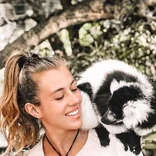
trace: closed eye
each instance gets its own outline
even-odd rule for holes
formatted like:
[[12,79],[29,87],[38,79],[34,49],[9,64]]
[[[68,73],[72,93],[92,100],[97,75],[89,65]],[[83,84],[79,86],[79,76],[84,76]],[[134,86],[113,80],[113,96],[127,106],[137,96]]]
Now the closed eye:
[[74,92],[78,90],[77,86],[76,88],[75,88],[70,91]]
[[63,99],[64,97],[64,95],[60,97],[55,99],[55,100],[59,100],[58,101]]

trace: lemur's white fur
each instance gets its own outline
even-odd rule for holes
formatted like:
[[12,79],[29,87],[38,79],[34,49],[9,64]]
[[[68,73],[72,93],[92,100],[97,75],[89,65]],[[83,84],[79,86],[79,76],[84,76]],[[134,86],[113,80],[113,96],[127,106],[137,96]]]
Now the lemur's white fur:
[[128,106],[125,106],[123,111],[125,116],[123,120],[123,122],[126,126],[128,129],[135,128],[138,124],[139,122],[140,124],[144,121],[148,121],[147,120],[149,113],[153,113],[153,111],[149,106],[148,104],[147,106],[148,101],[146,100],[139,100],[135,101],[131,101],[127,102],[130,104],[125,104]]
[[82,92],[81,91],[82,98],[82,102],[83,106],[81,107],[82,109],[82,117],[83,121],[81,129],[86,130],[94,128],[98,126],[99,122],[98,117],[95,110],[94,111],[93,105],[89,102],[91,102],[89,97],[86,93]]

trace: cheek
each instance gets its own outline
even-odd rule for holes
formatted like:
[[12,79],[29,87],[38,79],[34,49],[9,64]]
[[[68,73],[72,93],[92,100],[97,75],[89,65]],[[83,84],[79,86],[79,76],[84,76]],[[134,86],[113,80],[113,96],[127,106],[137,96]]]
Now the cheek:
[[42,106],[41,110],[43,113],[44,114],[48,116],[51,115],[51,116],[57,114],[62,111],[63,107],[62,108],[63,104],[60,100],[59,102],[57,101],[53,101],[50,99],[46,99],[48,100],[44,101],[44,103],[41,103],[41,108]]

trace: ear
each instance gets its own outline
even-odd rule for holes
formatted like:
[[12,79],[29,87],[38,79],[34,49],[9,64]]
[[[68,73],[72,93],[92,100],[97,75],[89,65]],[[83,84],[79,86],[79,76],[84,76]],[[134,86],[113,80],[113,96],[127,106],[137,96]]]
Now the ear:
[[88,93],[88,92],[91,93],[92,93],[92,87],[90,83],[89,82],[86,82],[82,83],[77,85],[79,86],[77,86],[80,90]]
[[31,103],[26,103],[25,106],[25,111],[32,116],[36,118],[41,118],[42,117],[42,113],[40,107],[35,105]]
[[81,84],[80,84],[77,86],[79,90],[84,92],[87,93],[90,98],[91,101],[93,97],[92,98],[93,92],[92,87],[90,83],[89,82],[85,82]]

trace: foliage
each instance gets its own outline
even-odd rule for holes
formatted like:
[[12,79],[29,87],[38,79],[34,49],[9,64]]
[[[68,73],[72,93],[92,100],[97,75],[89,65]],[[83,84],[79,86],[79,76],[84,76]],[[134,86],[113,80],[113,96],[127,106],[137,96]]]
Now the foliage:
[[146,154],[146,156],[156,156],[156,125],[153,130],[153,132],[152,132],[146,136],[142,137],[142,146]]
[[[156,42],[156,22],[152,21],[148,22],[143,19],[139,19],[138,21],[131,24],[127,25],[128,20],[124,23],[114,19],[112,20],[105,20],[103,21],[84,24],[79,31],[79,38],[77,39],[82,47],[80,52],[76,55],[71,56],[70,63],[72,68],[71,69],[73,73],[80,72],[86,68],[92,63],[99,60],[103,59],[107,59],[109,58],[122,60],[128,63],[137,67],[144,73],[150,76],[154,80],[156,80],[156,64],[155,60],[156,56],[156,46],[155,48]],[[75,50],[77,49],[73,49],[73,54]]]

